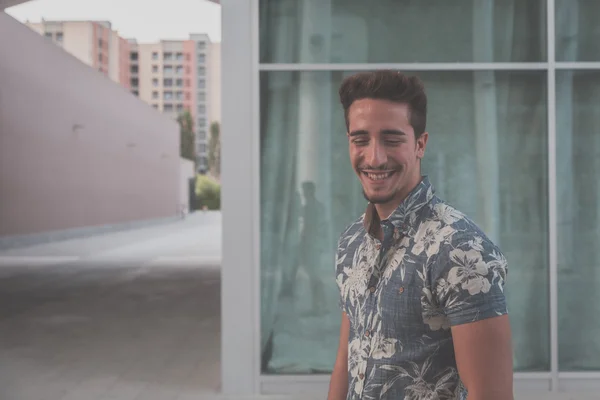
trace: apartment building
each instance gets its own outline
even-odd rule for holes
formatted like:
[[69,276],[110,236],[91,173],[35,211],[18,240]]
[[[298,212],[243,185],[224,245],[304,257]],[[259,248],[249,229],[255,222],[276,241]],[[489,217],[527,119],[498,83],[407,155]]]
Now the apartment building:
[[220,46],[211,42],[207,34],[192,34],[188,40],[163,40],[157,43],[138,43],[130,40],[131,79],[130,84],[132,92],[156,109],[176,119],[185,110],[189,110],[194,122],[194,129],[196,141],[197,166],[200,173],[208,169],[208,150],[209,130],[211,122],[220,120],[218,103],[220,99],[220,85],[218,72],[209,73],[210,69],[220,69]]
[[135,40],[126,40],[112,29],[110,22],[104,21],[42,21],[38,23],[26,22],[27,26],[51,40],[84,63],[97,70],[129,90],[136,96],[159,111],[175,119],[185,110],[189,110],[193,118],[196,148],[196,163],[199,173],[208,171],[208,150],[210,123],[220,121],[220,43],[212,43],[207,34],[191,34],[188,40],[162,40],[157,43],[139,43]]
[[130,55],[129,42],[119,36],[117,32],[113,30],[110,22],[106,21],[49,21],[43,20],[39,22],[26,22],[25,25],[62,47],[66,51],[87,65],[99,71],[115,82],[126,88],[130,89]]

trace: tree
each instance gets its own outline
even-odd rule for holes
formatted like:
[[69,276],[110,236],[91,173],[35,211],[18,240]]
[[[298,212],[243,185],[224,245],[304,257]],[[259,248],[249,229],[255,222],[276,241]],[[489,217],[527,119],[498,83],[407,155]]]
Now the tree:
[[208,163],[209,171],[211,171],[212,175],[218,179],[220,176],[220,152],[221,148],[220,145],[220,124],[217,122],[212,122],[210,128],[210,137],[209,146]]
[[181,157],[196,162],[195,141],[195,137],[193,129],[193,119],[191,113],[186,109],[183,113],[178,116],[177,121],[180,127],[180,153]]

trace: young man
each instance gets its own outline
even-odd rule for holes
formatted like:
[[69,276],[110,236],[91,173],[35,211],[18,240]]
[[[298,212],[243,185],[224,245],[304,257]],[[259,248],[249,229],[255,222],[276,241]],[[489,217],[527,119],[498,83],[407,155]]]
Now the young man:
[[341,292],[342,319],[338,353],[331,379],[328,399],[391,399],[430,400],[457,399],[480,400],[513,400],[511,335],[503,288],[508,265],[502,253],[470,219],[438,198],[429,180],[421,175],[420,161],[424,156],[429,134],[425,131],[427,102],[422,82],[416,77],[408,77],[397,71],[382,70],[357,74],[344,79],[339,92],[345,114],[351,164],[361,183],[368,205],[365,214],[341,235],[337,252],[336,279]]

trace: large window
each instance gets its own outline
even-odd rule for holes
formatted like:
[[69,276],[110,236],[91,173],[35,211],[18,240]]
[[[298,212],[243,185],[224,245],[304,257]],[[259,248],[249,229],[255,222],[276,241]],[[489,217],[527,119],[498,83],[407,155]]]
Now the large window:
[[[265,343],[265,367],[268,372],[293,372],[330,371],[335,356],[340,314],[337,301],[338,291],[334,281],[333,260],[337,238],[344,228],[361,215],[366,205],[349,163],[343,113],[337,97],[337,90],[346,72],[266,72],[261,75],[261,229],[263,334],[269,343]],[[461,72],[413,72],[424,80],[430,100],[428,126],[430,138],[423,166],[423,173],[429,175],[439,195],[469,215],[501,246],[512,265],[507,293],[515,335],[515,365],[518,370],[548,370],[550,361],[548,325],[547,199],[546,76],[545,72],[465,71]]]
[[330,373],[338,344],[340,313],[334,270],[335,245],[342,230],[364,212],[366,204],[349,162],[343,112],[337,96],[342,79],[357,70],[400,66],[405,73],[417,75],[424,81],[429,101],[427,128],[430,137],[422,167],[440,197],[470,216],[501,248],[510,262],[506,290],[512,327],[515,371],[558,378],[558,372],[600,371],[600,258],[596,250],[600,241],[600,50],[600,31],[595,17],[600,10],[600,2],[592,0],[551,0],[555,7],[547,7],[547,0],[478,0],[434,1],[382,0],[375,2],[356,0],[259,0],[260,64],[260,284],[261,370],[263,374],[305,374]]
[[545,38],[546,16],[546,0],[484,0],[422,1],[380,0],[376,1],[350,0],[260,0],[261,63],[366,63],[439,62],[518,62],[545,61],[547,48]]
[[597,250],[600,239],[600,115],[597,108],[600,103],[600,71],[580,71],[565,70],[557,72],[557,198],[559,317],[559,366],[562,371],[600,370],[600,255]]

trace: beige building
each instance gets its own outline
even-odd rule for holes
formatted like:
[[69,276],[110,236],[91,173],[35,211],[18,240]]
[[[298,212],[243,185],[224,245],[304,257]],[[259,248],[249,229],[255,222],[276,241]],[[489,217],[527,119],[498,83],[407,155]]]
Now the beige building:
[[154,108],[175,118],[185,110],[189,110],[193,118],[196,141],[197,166],[200,171],[207,171],[209,130],[211,123],[220,121],[220,43],[212,43],[207,34],[192,34],[188,40],[164,40],[157,43],[138,43],[130,40],[131,62],[131,90]]
[[220,43],[212,43],[207,34],[191,34],[188,40],[163,40],[157,43],[138,43],[134,40],[125,40],[105,21],[42,21],[38,23],[26,22],[27,26],[51,40],[84,63],[104,74],[156,109],[176,119],[184,110],[189,110],[193,118],[196,141],[197,168],[201,172],[208,170],[208,142],[211,122],[220,122]]
[[120,37],[116,31],[112,30],[110,22],[104,21],[49,21],[43,20],[37,23],[27,22],[27,26],[42,35],[53,41],[67,52],[86,64],[102,73],[115,82],[129,89],[130,85],[130,51],[128,41]]

